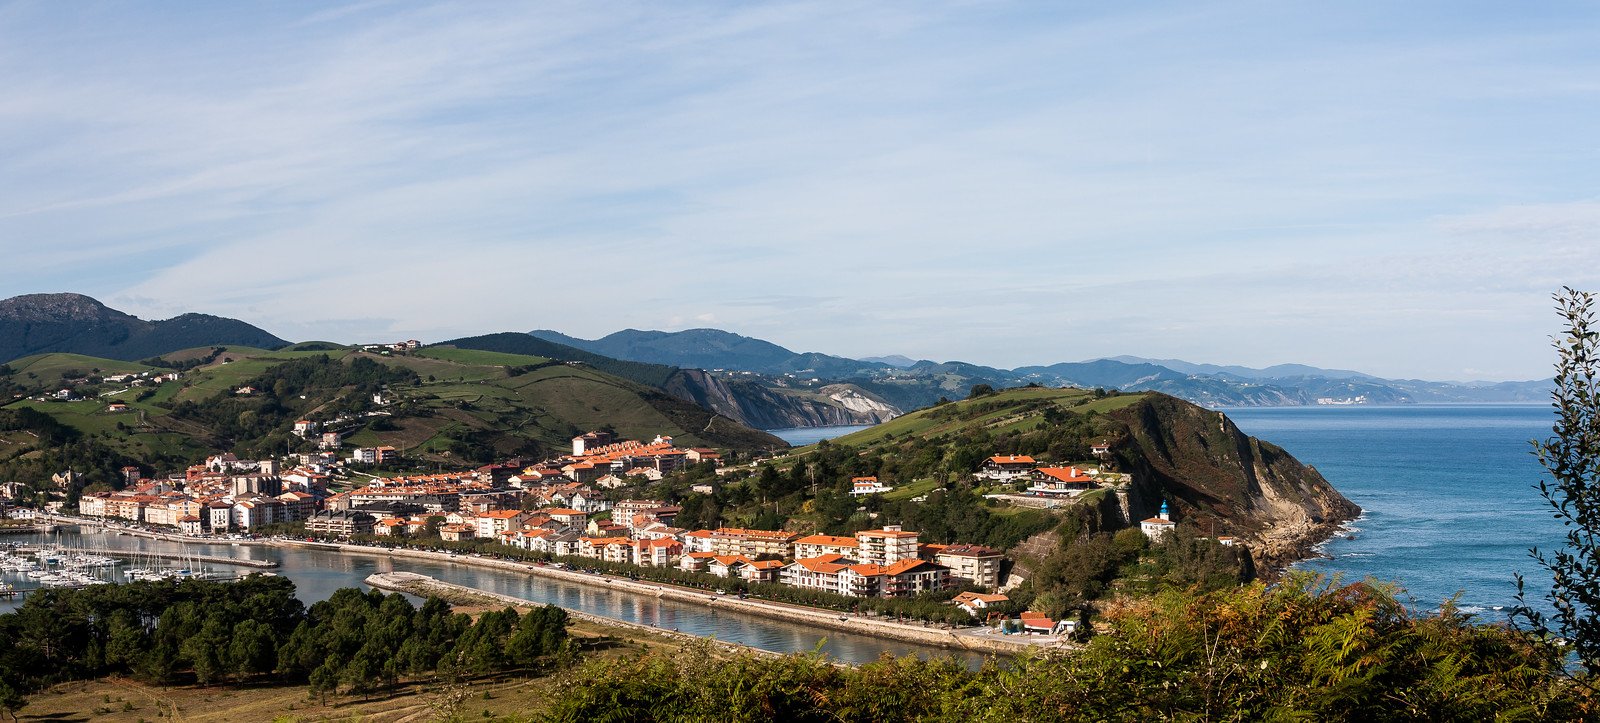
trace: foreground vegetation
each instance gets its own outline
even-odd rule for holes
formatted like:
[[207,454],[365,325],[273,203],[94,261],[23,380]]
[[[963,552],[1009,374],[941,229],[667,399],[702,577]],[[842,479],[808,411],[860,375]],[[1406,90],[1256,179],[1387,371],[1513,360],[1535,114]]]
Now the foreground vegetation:
[[1599,713],[1591,690],[1564,677],[1558,648],[1505,627],[1478,625],[1451,610],[1425,618],[1409,614],[1391,591],[1365,582],[1336,588],[1310,577],[1294,577],[1271,589],[1259,584],[1199,595],[1176,591],[1114,607],[1105,617],[1110,628],[1080,652],[1047,655],[971,671],[952,661],[888,660],[854,668],[833,666],[817,656],[722,659],[696,655],[654,656],[591,662],[568,677],[551,708],[534,717],[545,721],[1091,721],[1176,720],[1581,720]]
[[417,609],[404,595],[344,589],[306,609],[294,596],[294,584],[283,577],[253,576],[230,584],[195,580],[99,586],[80,590],[43,590],[32,593],[17,612],[0,616],[0,711],[20,708],[23,695],[60,682],[118,675],[153,684],[201,683],[306,684],[319,696],[342,691],[364,693],[420,677],[458,678],[512,670],[536,670],[550,661],[574,655],[566,637],[566,611],[549,605],[522,615],[511,609],[485,612],[476,619],[454,612],[442,600],[430,599]]

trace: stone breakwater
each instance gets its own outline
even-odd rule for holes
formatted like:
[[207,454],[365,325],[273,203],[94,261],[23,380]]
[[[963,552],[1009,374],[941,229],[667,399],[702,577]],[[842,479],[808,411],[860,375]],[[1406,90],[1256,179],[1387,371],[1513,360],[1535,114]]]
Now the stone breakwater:
[[48,534],[53,533],[57,529],[55,525],[43,524],[45,525],[10,525],[0,526],[0,535],[7,534]]
[[[644,596],[698,605],[732,612],[894,640],[957,650],[1013,655],[1044,649],[1066,649],[1072,647],[1066,641],[1045,637],[1000,636],[985,628],[945,629],[865,617],[814,608],[714,594],[698,590],[469,555],[455,555],[399,548],[391,550],[344,544],[274,541],[275,545],[404,558],[426,559],[512,571]],[[512,598],[525,605],[530,601]]]
[[[483,600],[515,607],[537,606],[537,603],[507,595],[496,593],[438,580],[429,576],[408,572],[388,572],[371,574],[364,580],[365,584],[378,589],[407,593],[423,597],[435,595],[445,599]],[[685,642],[702,641],[700,636],[638,623],[629,622],[573,610],[566,610],[569,617],[596,624],[638,631]],[[782,657],[779,653],[727,642],[712,640],[713,646],[733,652],[746,652],[769,657]]]

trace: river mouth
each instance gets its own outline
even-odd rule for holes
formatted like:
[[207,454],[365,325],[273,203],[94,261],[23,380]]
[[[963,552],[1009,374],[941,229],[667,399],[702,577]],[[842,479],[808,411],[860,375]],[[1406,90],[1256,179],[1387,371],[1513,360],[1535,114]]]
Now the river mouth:
[[[369,553],[233,544],[226,541],[184,544],[110,532],[82,532],[69,528],[55,535],[11,535],[4,541],[29,544],[60,544],[69,548],[180,553],[185,549],[202,554],[278,562],[271,571],[295,581],[298,597],[308,604],[329,598],[339,588],[354,587],[366,589],[365,578],[379,572],[414,572],[455,584],[622,621],[661,628],[779,653],[807,653],[818,651],[839,662],[859,665],[885,655],[914,655],[925,658],[953,657],[969,668],[978,668],[989,656],[829,630],[586,585],[451,562],[392,557],[377,551]],[[26,579],[6,572],[3,579],[23,590],[38,587]],[[20,602],[0,599],[0,612],[8,612]],[[247,573],[251,568],[214,565],[213,569]]]

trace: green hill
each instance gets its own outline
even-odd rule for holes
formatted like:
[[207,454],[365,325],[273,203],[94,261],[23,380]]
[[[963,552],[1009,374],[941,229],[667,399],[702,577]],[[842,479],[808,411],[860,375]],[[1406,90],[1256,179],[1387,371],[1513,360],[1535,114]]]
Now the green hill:
[[1043,423],[1054,423],[1064,419],[1063,414],[1081,415],[1102,414],[1140,403],[1147,395],[1141,394],[1098,396],[1089,390],[1074,389],[1021,387],[999,391],[989,396],[928,407],[862,431],[834,440],[834,444],[868,448],[909,439],[934,440],[981,434],[994,435],[1033,429]]
[[80,381],[87,378],[150,371],[156,368],[142,364],[69,353],[48,353],[13,360],[0,367],[0,376],[8,377],[21,388],[33,390],[58,390],[68,379]]
[[[1131,475],[1131,482],[1113,498],[1101,496],[1094,525],[1109,530],[1135,525],[1167,503],[1174,518],[1208,534],[1234,536],[1247,541],[1256,559],[1271,569],[1304,556],[1307,547],[1324,538],[1339,522],[1354,518],[1360,510],[1337,492],[1321,475],[1276,446],[1244,434],[1224,415],[1161,393],[1101,394],[1075,389],[1017,388],[924,409],[873,428],[790,453],[797,460],[850,458],[850,474],[879,474],[897,485],[916,485],[928,480],[950,484],[966,481],[990,455],[1030,455],[1042,464],[1091,464]],[[1089,449],[1098,440],[1111,443],[1111,454],[1097,460]],[[985,486],[979,492],[1006,492],[1014,490]]]
[[288,343],[267,332],[242,321],[202,314],[185,314],[164,321],[147,321],[107,307],[92,298],[77,293],[23,295],[0,301],[0,362],[40,353],[68,352],[122,360],[137,360],[181,349],[214,344],[244,344],[278,349]]
[[[343,348],[329,351],[266,350],[243,347],[219,347],[180,351],[151,361],[182,368],[178,381],[139,387],[80,384],[86,399],[67,401],[31,397],[13,400],[5,409],[40,412],[108,454],[169,468],[221,450],[254,456],[313,446],[291,434],[293,421],[310,417],[345,435],[350,445],[392,445],[417,464],[480,462],[512,456],[537,456],[564,449],[573,435],[603,426],[632,439],[668,435],[685,444],[747,452],[784,448],[782,441],[654,389],[582,364],[573,365],[541,357],[469,349],[431,348],[411,354],[375,354]],[[50,355],[24,361],[37,377],[59,380],[74,370],[173,370],[71,355]],[[48,453],[22,430],[0,436],[0,478],[7,459],[36,458]],[[28,371],[13,368],[0,377],[4,384],[27,378]],[[127,405],[126,411],[110,411],[112,401]]]

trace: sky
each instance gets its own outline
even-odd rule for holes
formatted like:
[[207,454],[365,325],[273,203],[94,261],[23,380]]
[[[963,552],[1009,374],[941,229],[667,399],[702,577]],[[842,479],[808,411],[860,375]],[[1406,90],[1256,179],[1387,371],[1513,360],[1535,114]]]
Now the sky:
[[1010,367],[1124,354],[1254,366],[1296,362],[1412,379],[1532,379],[1549,375],[1558,323],[1550,296],[1564,285],[1600,291],[1600,7],[1589,3],[1138,3],[842,2],[836,3],[0,2],[0,296],[74,290],[146,319],[196,311],[244,319],[289,340],[377,341],[549,328],[590,339],[621,329],[721,328],[803,350],[857,357],[890,354]]

